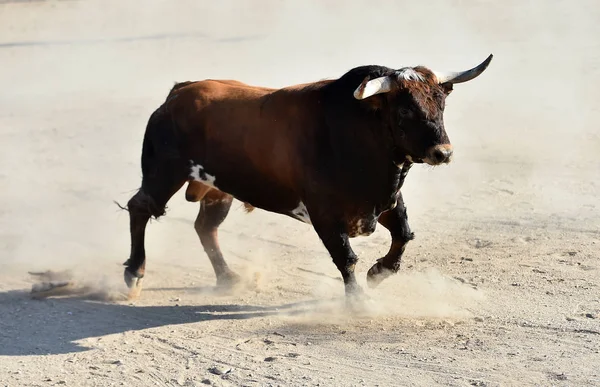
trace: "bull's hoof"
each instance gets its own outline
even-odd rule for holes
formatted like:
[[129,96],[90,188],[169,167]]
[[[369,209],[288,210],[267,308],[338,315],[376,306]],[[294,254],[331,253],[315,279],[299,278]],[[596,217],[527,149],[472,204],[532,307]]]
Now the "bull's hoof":
[[139,274],[135,274],[130,271],[127,267],[124,271],[124,280],[128,288],[130,289],[138,285],[139,280],[144,276],[140,276]]
[[370,268],[367,274],[367,282],[368,286],[372,289],[376,287],[384,280],[394,274],[394,272],[384,267],[381,262],[377,262]]
[[358,284],[355,284],[351,286],[346,286],[346,295],[345,299],[346,303],[346,310],[350,313],[354,315],[360,315],[368,312],[373,301],[370,296],[368,296]]
[[243,283],[241,276],[232,271],[227,271],[217,277],[217,288],[222,289],[230,289],[234,288],[238,286]]
[[350,283],[345,284],[345,293],[347,297],[355,297],[360,296],[364,294],[364,290],[362,288],[358,283],[354,282]]
[[128,297],[127,295],[128,300],[134,300],[139,298],[142,288],[142,283],[143,277],[136,275],[132,273],[126,268],[124,271],[124,279],[126,284],[129,289]]
[[346,284],[345,286],[345,290],[346,300],[349,302],[359,301],[367,297],[364,292],[364,291],[361,286],[356,283],[352,283],[350,284]]

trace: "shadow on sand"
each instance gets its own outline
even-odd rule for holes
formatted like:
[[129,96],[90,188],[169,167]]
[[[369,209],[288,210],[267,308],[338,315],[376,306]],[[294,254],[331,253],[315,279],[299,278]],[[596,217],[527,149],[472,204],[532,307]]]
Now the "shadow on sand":
[[216,320],[243,320],[274,315],[291,315],[302,313],[303,309],[320,301],[308,301],[267,307],[247,305],[205,305],[183,306],[137,306],[126,302],[113,303],[94,301],[84,296],[53,298],[38,300],[33,299],[28,291],[8,291],[0,294],[0,356],[10,356],[60,354],[86,351],[88,348],[75,342],[83,339],[170,325],[205,322]]

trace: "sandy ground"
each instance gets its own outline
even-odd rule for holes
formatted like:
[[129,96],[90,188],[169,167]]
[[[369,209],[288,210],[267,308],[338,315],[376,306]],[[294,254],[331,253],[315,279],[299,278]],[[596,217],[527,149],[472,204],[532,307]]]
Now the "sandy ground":
[[[598,108],[600,72],[600,6],[594,1],[431,1],[425,2],[261,1],[181,1],[0,1],[0,236],[0,386],[220,385],[227,386],[411,386],[600,385],[600,137]],[[112,202],[126,202],[140,183],[139,153],[146,121],[175,81],[224,77],[274,87],[340,76],[348,69],[361,64],[382,64],[394,67],[421,64],[444,70],[462,69],[479,63],[491,52],[496,58],[478,80],[456,87],[447,104],[446,125],[457,155],[452,165],[435,168],[414,166],[403,189],[416,239],[407,249],[402,272],[368,293],[374,300],[362,314],[346,314],[339,274],[310,226],[260,210],[246,216],[238,201],[221,229],[221,243],[231,267],[251,280],[258,273],[257,289],[225,294],[216,292],[213,272],[192,228],[198,205],[185,202],[182,190],[170,201],[168,215],[149,226],[147,276],[140,300],[123,302],[122,263],[129,254],[128,215]],[[28,294],[35,280],[27,272],[69,269],[87,293],[38,301]],[[356,268],[363,286],[368,268],[387,251],[390,238],[383,228],[370,237],[352,240],[361,261]]]

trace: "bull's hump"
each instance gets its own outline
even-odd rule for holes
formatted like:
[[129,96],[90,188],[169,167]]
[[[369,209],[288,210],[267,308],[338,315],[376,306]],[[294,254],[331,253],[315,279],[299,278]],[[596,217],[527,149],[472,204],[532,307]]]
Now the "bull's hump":
[[255,86],[232,80],[203,80],[195,83],[191,89],[195,94],[200,94],[205,96],[209,99],[215,98],[218,99],[244,99],[244,98],[260,96],[276,91],[275,89],[259,86]]

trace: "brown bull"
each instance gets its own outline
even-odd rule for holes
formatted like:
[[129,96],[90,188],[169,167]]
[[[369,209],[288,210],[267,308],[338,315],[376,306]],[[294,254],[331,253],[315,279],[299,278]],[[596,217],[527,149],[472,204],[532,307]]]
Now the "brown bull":
[[443,116],[446,98],[454,84],[471,80],[483,72],[492,59],[491,54],[483,63],[470,70],[454,73],[437,73],[424,67],[407,67],[397,70],[380,66],[355,67],[340,78],[278,89],[250,86],[236,81],[208,80],[176,84],[164,102],[150,117],[144,137],[141,162],[143,175],[141,188],[129,202],[131,241],[131,254],[126,263],[125,278],[128,286],[139,291],[145,268],[145,229],[149,218],[162,216],[168,201],[187,181],[186,200],[201,202],[195,228],[214,269],[218,285],[230,285],[239,281],[239,277],[226,264],[218,244],[217,229],[229,212],[234,197],[243,202],[249,210],[255,207],[292,217],[313,226],[343,277],[347,295],[361,293],[353,272],[357,259],[348,238],[371,234],[379,222],[391,232],[392,242],[389,252],[372,266],[367,275],[369,285],[374,286],[398,269],[407,242],[413,239],[400,189],[403,181],[412,163],[442,164],[450,161],[452,147],[444,127]]

